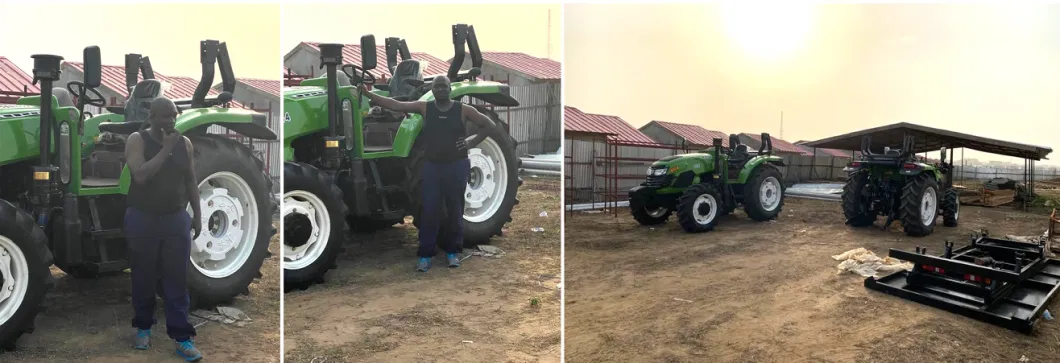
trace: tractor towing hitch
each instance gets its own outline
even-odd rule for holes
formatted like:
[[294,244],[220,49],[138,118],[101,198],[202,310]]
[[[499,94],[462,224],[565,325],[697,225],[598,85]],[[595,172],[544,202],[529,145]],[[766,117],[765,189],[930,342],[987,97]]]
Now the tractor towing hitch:
[[882,278],[868,277],[864,283],[867,288],[942,309],[1026,334],[1031,334],[1035,323],[1044,311],[1046,305],[1060,292],[1060,260],[1047,258],[1044,239],[1031,243],[990,237],[985,229],[971,235],[971,245],[955,249],[952,242],[946,241],[944,252],[940,256],[928,255],[926,248],[917,247],[915,252],[890,249],[890,257],[914,263],[912,271],[901,271]]

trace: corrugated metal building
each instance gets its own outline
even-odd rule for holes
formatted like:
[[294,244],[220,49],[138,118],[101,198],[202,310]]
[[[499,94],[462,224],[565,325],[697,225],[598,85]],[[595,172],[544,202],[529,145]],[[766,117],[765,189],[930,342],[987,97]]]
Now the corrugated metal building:
[[[519,142],[517,153],[521,155],[554,152],[560,146],[561,134],[561,63],[551,59],[534,57],[523,53],[509,52],[488,52],[484,51],[480,79],[501,82],[510,85],[511,96],[519,101],[520,106],[496,109],[500,116],[509,123],[511,135]],[[461,69],[466,70],[471,68],[471,58],[466,56]],[[446,63],[451,62],[451,57]]]
[[[246,108],[268,114],[268,127],[279,135],[282,129],[282,117],[280,96],[282,81],[247,78],[237,78],[233,99]],[[278,180],[282,169],[282,159],[279,155],[283,145],[280,140],[269,141],[265,140],[253,140],[254,151],[260,153],[259,157],[263,160],[271,176]],[[218,84],[213,87],[214,91],[220,92],[222,84]],[[273,183],[278,189],[280,183]]]
[[[812,154],[808,154],[801,148],[791,143],[771,135],[771,141],[773,148],[773,154],[780,156],[813,155]],[[747,145],[750,150],[757,150],[762,146],[761,134],[742,133],[738,135],[741,143]]]
[[564,122],[565,184],[567,203],[622,201],[626,199],[624,192],[644,181],[646,168],[653,162],[664,157],[685,152],[682,148],[659,144],[617,116],[587,113],[573,107],[564,106]]
[[[291,74],[309,77],[316,77],[322,75],[325,70],[320,67],[320,55],[319,42],[301,42],[284,56],[284,69]],[[448,62],[423,52],[410,52],[414,59],[420,60],[423,75],[446,74],[448,67]],[[378,66],[369,72],[378,80],[389,78],[390,74],[386,64],[385,46],[379,44],[376,48]],[[359,44],[344,44],[343,51],[343,62],[356,65],[361,65],[361,52]]]
[[5,57],[0,56],[0,104],[14,104],[18,98],[23,96],[39,94],[40,90],[36,85],[32,85],[32,77],[27,73],[18,68],[12,61]]
[[656,142],[669,145],[686,146],[691,149],[705,149],[712,146],[714,138],[721,138],[723,147],[728,147],[728,135],[723,132],[706,129],[700,126],[660,121],[652,121],[638,129],[650,137]]

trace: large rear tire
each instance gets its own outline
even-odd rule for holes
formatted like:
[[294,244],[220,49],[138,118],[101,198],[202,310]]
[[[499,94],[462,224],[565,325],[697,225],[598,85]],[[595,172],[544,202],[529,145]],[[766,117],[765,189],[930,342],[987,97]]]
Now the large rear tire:
[[959,220],[959,215],[960,203],[958,191],[956,189],[950,188],[944,194],[942,201],[942,205],[943,225],[947,227],[954,227],[958,226]]
[[768,221],[776,218],[782,210],[784,202],[784,187],[781,181],[783,177],[779,170],[772,165],[762,164],[753,170],[744,187],[744,199],[743,204],[745,212],[750,218],[756,221]]
[[309,164],[287,162],[284,166],[284,189],[282,214],[284,226],[284,252],[283,267],[285,292],[297,289],[303,290],[316,283],[322,283],[328,270],[337,268],[336,260],[343,247],[346,223],[347,208],[341,191],[330,176]]
[[53,285],[53,279],[49,267],[53,262],[53,256],[48,248],[44,231],[38,227],[30,215],[4,200],[0,200],[0,350],[14,350],[16,341],[25,333],[32,333],[35,326],[35,318],[41,310],[41,305],[47,292]]
[[199,188],[203,230],[198,238],[193,241],[191,267],[188,273],[189,292],[195,306],[209,306],[229,302],[239,295],[249,293],[249,285],[257,278],[261,277],[261,267],[265,259],[269,257],[269,242],[273,234],[272,219],[276,205],[271,190],[272,185],[271,178],[264,173],[263,162],[254,156],[251,149],[229,138],[215,135],[189,136],[194,148],[194,166]]
[[900,217],[905,233],[910,236],[925,236],[931,234],[935,225],[938,213],[938,186],[936,180],[928,173],[924,172],[912,178],[903,186],[900,209]]
[[842,192],[842,205],[844,216],[848,225],[855,227],[863,227],[872,225],[875,221],[877,217],[876,213],[870,210],[870,206],[863,203],[861,195],[867,182],[868,172],[864,170],[851,172],[848,176]]
[[686,189],[678,199],[676,211],[679,223],[686,232],[695,233],[705,232],[713,230],[718,216],[722,215],[721,210],[723,201],[716,187],[710,184],[703,183],[693,185]]

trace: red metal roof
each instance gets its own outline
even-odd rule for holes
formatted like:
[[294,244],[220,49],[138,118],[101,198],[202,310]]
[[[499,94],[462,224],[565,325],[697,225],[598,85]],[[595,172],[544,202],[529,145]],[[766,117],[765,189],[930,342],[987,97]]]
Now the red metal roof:
[[282,81],[278,80],[271,80],[247,78],[236,78],[239,82],[243,83],[252,88],[258,89],[267,94],[278,96],[281,92],[281,87]]
[[535,57],[523,53],[511,52],[482,52],[483,60],[489,62],[494,63],[502,67],[511,69],[525,74],[533,78],[544,80],[557,80],[561,79],[561,63],[552,59]]
[[0,92],[7,92],[20,93],[24,92],[35,93],[40,93],[39,87],[32,85],[32,77],[28,74],[20,69],[11,61],[8,58],[0,56]]
[[[159,80],[167,83],[171,86],[163,96],[172,99],[192,98],[199,81],[190,77],[176,76],[166,76],[156,71],[155,78]],[[124,66],[119,66],[103,65],[101,82],[102,86],[115,92],[127,98],[128,94],[125,83],[125,70]],[[83,64],[79,62],[65,62],[82,73],[83,71]],[[220,93],[217,90],[210,89],[207,95],[216,95]],[[233,100],[231,104],[236,107],[244,107],[238,102]],[[142,76],[138,74],[138,81],[142,80]]]
[[564,106],[564,129],[569,131],[604,134],[615,140],[630,142],[635,142],[651,144],[656,144],[656,142],[630,125],[622,119],[616,116],[585,113],[576,108],[568,106]]
[[[411,54],[415,59],[428,63],[425,68],[421,70],[424,75],[446,74],[448,71],[448,62],[423,52],[412,52]],[[343,62],[358,65],[361,63],[360,44],[344,44],[343,49]],[[377,62],[378,66],[373,70],[368,72],[377,77],[390,76],[390,72],[386,65],[386,57],[385,46],[377,46]],[[319,42],[301,42],[313,49],[319,51]],[[320,74],[313,74],[315,76]]]
[[[774,152],[775,151],[793,153],[797,153],[807,155],[812,155],[812,153],[808,153],[803,149],[796,145],[781,139],[771,136],[771,140]],[[745,135],[761,143],[761,134],[742,133],[741,135]]]
[[656,124],[679,137],[683,138],[689,143],[700,146],[709,146],[713,145],[713,138],[718,138],[722,139],[722,146],[728,148],[728,135],[724,132],[709,130],[697,125],[691,125],[654,120],[645,125],[640,128],[642,130],[653,123]]

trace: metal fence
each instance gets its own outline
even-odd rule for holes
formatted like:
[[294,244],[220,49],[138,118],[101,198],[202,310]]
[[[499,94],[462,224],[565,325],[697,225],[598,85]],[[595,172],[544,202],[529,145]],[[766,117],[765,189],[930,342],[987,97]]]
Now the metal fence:
[[650,164],[664,157],[690,152],[686,147],[658,144],[618,141],[602,136],[565,140],[564,154],[564,181],[565,201],[567,205],[589,203],[595,208],[600,207],[615,209],[620,201],[626,200],[626,191],[644,181],[647,169]]

